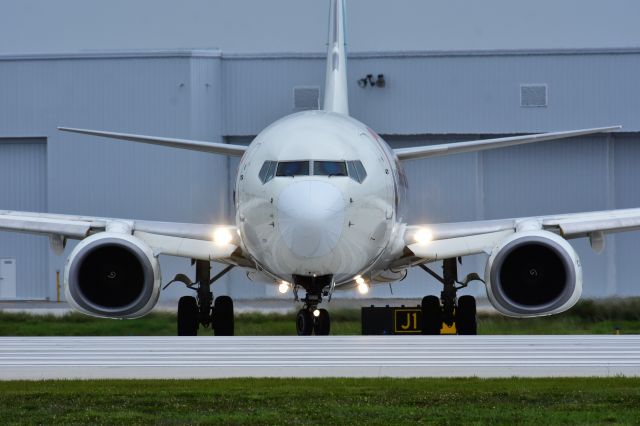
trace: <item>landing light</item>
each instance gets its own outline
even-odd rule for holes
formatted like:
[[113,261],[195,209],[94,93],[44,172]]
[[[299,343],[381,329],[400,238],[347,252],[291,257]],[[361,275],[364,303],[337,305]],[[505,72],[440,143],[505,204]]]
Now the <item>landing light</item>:
[[425,228],[421,228],[415,233],[414,238],[417,243],[422,244],[427,244],[433,240],[433,235],[431,231],[429,229]]
[[354,278],[354,279],[356,283],[360,285],[365,284],[365,282],[363,278],[359,275]]
[[214,243],[221,245],[224,245],[229,244],[232,242],[233,238],[232,232],[225,228],[219,228],[214,231],[213,238]]
[[367,294],[369,291],[369,286],[363,281],[362,283],[358,283],[357,289],[360,294]]
[[320,315],[320,311],[319,309],[315,309],[313,312],[314,317],[319,317]]
[[287,293],[290,287],[288,282],[284,281],[282,281],[278,288],[279,292],[282,294],[283,294]]

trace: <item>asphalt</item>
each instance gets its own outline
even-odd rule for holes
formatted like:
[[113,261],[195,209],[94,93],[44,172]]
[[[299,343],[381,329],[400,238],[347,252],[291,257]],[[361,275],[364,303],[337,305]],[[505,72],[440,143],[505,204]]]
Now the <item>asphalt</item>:
[[[295,311],[301,307],[301,303],[289,299],[234,299],[235,313],[257,312],[268,313],[287,313]],[[37,315],[55,315],[60,316],[72,311],[66,302],[37,301],[0,301],[0,312],[22,312]],[[379,298],[355,299],[335,298],[330,302],[325,302],[321,305],[329,310],[336,309],[359,308],[365,306],[417,306],[421,301],[417,299]],[[175,312],[177,308],[177,300],[161,300],[153,311],[166,312]],[[486,299],[477,299],[478,312],[487,313],[496,313]]]
[[77,379],[174,379],[252,377],[447,377],[466,376],[489,377],[535,377],[640,376],[640,336],[312,336],[292,337],[0,337],[0,380]]

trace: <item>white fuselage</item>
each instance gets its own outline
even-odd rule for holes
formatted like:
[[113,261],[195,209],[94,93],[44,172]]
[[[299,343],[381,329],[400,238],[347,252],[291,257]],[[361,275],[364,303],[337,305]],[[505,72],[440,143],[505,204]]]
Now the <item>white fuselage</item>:
[[[357,274],[372,280],[388,267],[391,258],[405,246],[402,237],[406,180],[399,162],[393,152],[379,136],[365,125],[346,115],[321,111],[313,111],[290,115],[270,125],[256,137],[240,161],[235,189],[236,219],[243,246],[256,263],[257,268],[273,278],[291,281],[293,275],[314,276],[333,275],[336,285],[350,283]],[[366,178],[349,168],[349,176],[319,172],[320,166],[350,164],[359,160],[366,172]],[[298,174],[285,172],[284,164],[278,171],[285,175],[277,176],[275,166],[288,161],[309,162],[309,171]],[[274,162],[271,174],[267,162]]]

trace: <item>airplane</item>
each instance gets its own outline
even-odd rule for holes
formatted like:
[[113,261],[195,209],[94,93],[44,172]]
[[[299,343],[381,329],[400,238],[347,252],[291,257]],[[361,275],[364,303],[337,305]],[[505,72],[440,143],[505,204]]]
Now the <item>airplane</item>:
[[[457,296],[457,292],[475,280],[484,282],[490,304],[501,314],[516,317],[533,317],[560,313],[572,307],[580,298],[583,279],[580,258],[567,240],[588,237],[593,250],[603,251],[606,233],[640,230],[640,208],[456,223],[409,224],[405,221],[408,185],[402,162],[615,131],[619,126],[506,137],[436,145],[392,149],[374,130],[349,115],[345,26],[345,0],[331,0],[323,109],[300,112],[281,118],[259,133],[249,146],[62,127],[60,131],[223,155],[241,157],[234,188],[235,224],[191,224],[0,210],[0,229],[48,236],[53,250],[60,255],[68,240],[80,240],[67,259],[64,272],[65,298],[74,309],[89,315],[110,318],[135,318],[148,314],[157,302],[162,288],[159,259],[160,254],[190,258],[195,266],[195,281],[180,273],[173,280],[195,291],[195,296],[184,296],[178,301],[177,335],[196,335],[200,327],[211,327],[215,335],[234,335],[234,301],[228,296],[213,297],[212,285],[232,268],[243,268],[284,293],[291,291],[303,305],[295,318],[298,335],[330,334],[330,314],[319,305],[336,291],[357,289],[366,294],[370,286],[402,280],[410,268],[419,267],[443,284],[441,295],[426,295],[421,302],[423,334],[439,335],[443,324],[455,324],[458,334],[477,334],[476,301],[471,295]],[[474,272],[459,282],[457,265],[462,256],[488,254],[484,279]],[[226,266],[211,278],[211,261]],[[436,273],[430,265],[442,261],[443,275]]]

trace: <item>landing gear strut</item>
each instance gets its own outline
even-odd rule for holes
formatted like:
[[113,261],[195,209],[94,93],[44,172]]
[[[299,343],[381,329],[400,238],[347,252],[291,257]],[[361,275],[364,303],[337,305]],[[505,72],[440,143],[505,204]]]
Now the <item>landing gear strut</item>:
[[304,288],[306,292],[305,298],[302,300],[304,304],[302,309],[296,314],[296,328],[297,334],[302,336],[314,334],[319,335],[330,335],[330,315],[326,309],[318,309],[317,307],[322,301],[322,297],[328,295],[329,292],[325,291],[324,288],[331,285],[333,279],[332,275],[314,277],[300,276],[294,276],[294,289],[300,286]]
[[177,327],[178,336],[195,336],[201,324],[204,328],[211,327],[216,336],[234,336],[234,312],[232,299],[228,296],[220,296],[214,299],[210,286],[234,267],[229,266],[212,278],[210,263],[206,261],[196,260],[196,281],[192,282],[186,275],[178,274],[165,288],[174,282],[182,282],[189,288],[196,291],[196,297],[190,296],[181,297],[178,304]]
[[444,285],[440,298],[433,296],[425,296],[422,301],[422,334],[431,335],[439,335],[444,324],[450,327],[455,324],[458,335],[477,335],[476,303],[475,298],[467,295],[456,298],[457,291],[467,286],[472,279],[476,279],[477,275],[469,275],[463,283],[458,282],[457,258],[443,260],[443,276],[441,277],[426,266],[418,265]]

